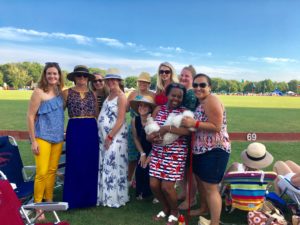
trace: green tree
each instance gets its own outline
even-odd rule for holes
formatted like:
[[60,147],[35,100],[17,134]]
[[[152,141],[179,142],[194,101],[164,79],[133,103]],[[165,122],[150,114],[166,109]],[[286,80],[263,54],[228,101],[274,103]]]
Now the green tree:
[[137,77],[135,76],[129,76],[125,78],[125,86],[128,88],[136,88],[137,86]]
[[107,71],[99,68],[88,68],[90,73],[92,74],[98,72],[96,73],[101,73],[99,74],[103,75],[103,78],[105,76],[106,72]]
[[300,89],[298,88],[298,84],[300,84],[300,81],[296,80],[292,80],[288,82],[288,87],[289,91],[292,91],[296,93],[300,93]]
[[4,84],[3,79],[3,74],[1,70],[0,72],[0,86],[3,86],[3,82]]
[[29,77],[31,77],[32,81],[35,83],[37,83],[39,80],[43,70],[43,65],[40,64],[35,62],[22,62],[24,63],[20,63],[20,67],[24,70],[26,70]]
[[157,74],[155,74],[155,75],[151,77],[151,81],[150,88],[152,90],[156,90],[157,78]]

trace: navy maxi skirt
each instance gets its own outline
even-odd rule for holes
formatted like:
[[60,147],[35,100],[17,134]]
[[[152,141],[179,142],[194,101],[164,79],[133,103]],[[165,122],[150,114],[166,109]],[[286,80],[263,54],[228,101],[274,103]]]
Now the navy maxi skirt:
[[75,208],[79,208],[95,206],[97,201],[98,166],[99,160],[99,143],[97,123],[94,118],[72,118],[74,119],[69,119],[66,136],[66,163],[63,196],[63,201],[68,202],[70,209]]

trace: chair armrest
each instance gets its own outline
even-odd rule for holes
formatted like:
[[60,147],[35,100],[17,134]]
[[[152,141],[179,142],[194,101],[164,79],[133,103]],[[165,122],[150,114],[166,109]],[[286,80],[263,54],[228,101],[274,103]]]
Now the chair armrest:
[[30,166],[25,166],[22,168],[22,172],[24,180],[27,181],[33,180],[36,172],[36,166],[34,165],[28,165]]
[[44,202],[42,203],[32,203],[24,205],[23,206],[24,209],[40,209],[44,211],[64,211],[68,209],[68,203],[66,202]]

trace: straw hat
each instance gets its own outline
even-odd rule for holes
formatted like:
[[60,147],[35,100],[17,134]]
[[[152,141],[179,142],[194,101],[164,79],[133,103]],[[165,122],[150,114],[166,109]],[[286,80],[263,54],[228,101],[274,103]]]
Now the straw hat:
[[138,81],[142,81],[146,82],[151,83],[151,78],[149,73],[145,72],[141,72],[137,80]]
[[140,102],[148,104],[151,108],[151,111],[153,111],[155,107],[156,106],[152,97],[148,95],[144,96],[138,95],[135,99],[130,101],[130,106],[137,114],[138,112],[138,106]]
[[71,81],[74,81],[75,76],[80,75],[87,76],[88,78],[88,80],[94,80],[95,78],[95,76],[89,73],[89,71],[87,67],[83,65],[77,65],[76,67],[75,65],[73,72],[72,72],[68,74],[67,75],[67,79]]
[[123,80],[120,75],[120,71],[118,69],[114,68],[109,68],[106,73],[105,78],[104,76],[105,81],[107,79],[114,79]]
[[254,143],[249,144],[247,148],[241,153],[241,157],[243,164],[244,164],[248,167],[255,169],[261,169],[269,166],[273,161],[273,157],[266,149],[265,145],[262,144],[257,142],[252,142]]

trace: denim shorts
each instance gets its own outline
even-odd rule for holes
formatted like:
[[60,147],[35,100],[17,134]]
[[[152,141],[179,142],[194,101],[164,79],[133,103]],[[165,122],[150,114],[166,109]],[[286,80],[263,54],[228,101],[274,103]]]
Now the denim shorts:
[[230,154],[223,150],[219,148],[216,148],[202,154],[193,155],[193,172],[203,181],[209,183],[215,184],[220,183],[224,175],[229,158]]

